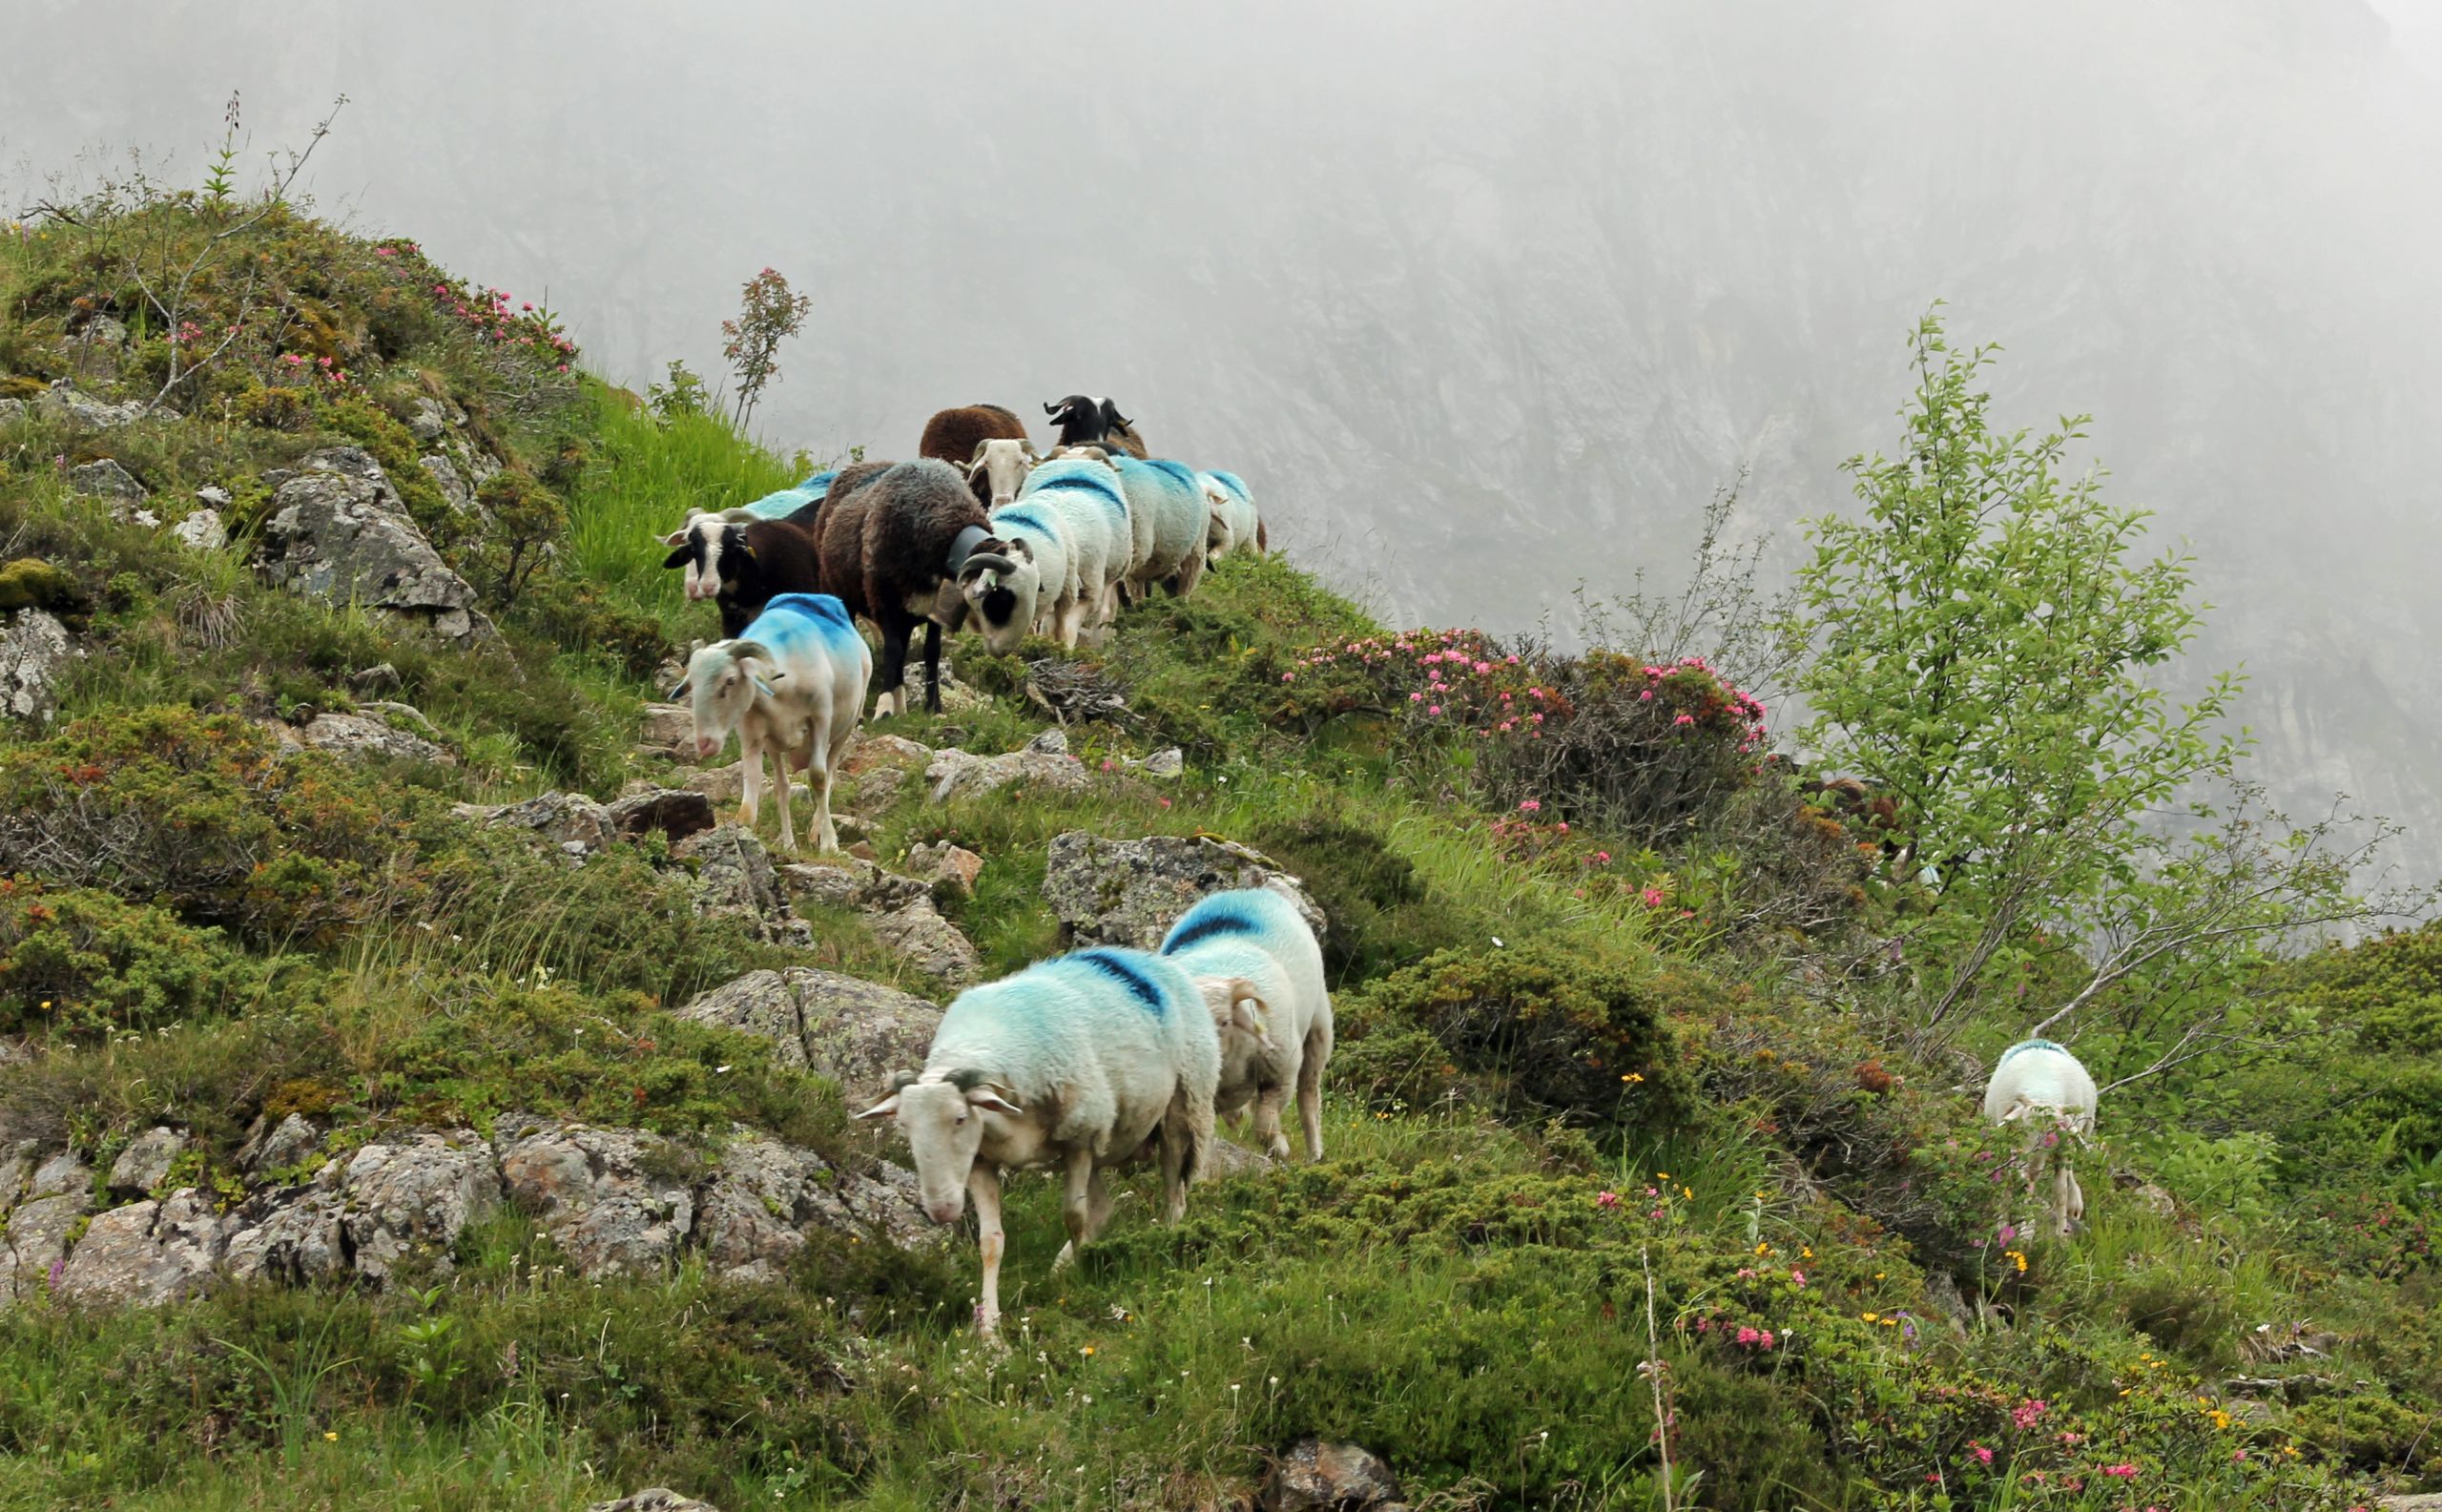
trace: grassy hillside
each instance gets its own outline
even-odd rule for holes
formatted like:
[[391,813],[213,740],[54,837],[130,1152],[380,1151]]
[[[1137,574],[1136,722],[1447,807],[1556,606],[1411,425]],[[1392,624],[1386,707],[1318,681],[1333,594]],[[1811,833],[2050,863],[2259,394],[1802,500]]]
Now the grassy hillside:
[[[1059,947],[1040,889],[1052,835],[1219,834],[1276,857],[1324,903],[1343,1042],[1327,1086],[1327,1161],[1216,1178],[1169,1230],[1131,1186],[1105,1246],[1059,1278],[1057,1191],[1024,1179],[1009,1200],[1004,1354],[972,1338],[973,1247],[917,1255],[849,1238],[812,1245],[778,1283],[717,1285],[700,1272],[587,1281],[525,1214],[471,1226],[446,1272],[382,1290],[231,1286],[161,1311],[89,1311],[30,1276],[0,1313],[0,1506],[566,1508],[663,1482],[729,1507],[1227,1506],[1251,1494],[1270,1455],[1310,1433],[1375,1449],[1427,1506],[1631,1508],[1675,1504],[1721,1507],[2338,1508],[2442,1472],[2442,1347],[2432,1238],[2442,1135],[2442,936],[2427,931],[2270,969],[2251,989],[2298,1009],[2313,1032],[2277,1052],[2234,1052],[2104,1100],[2102,1149],[2080,1153],[2089,1227],[2054,1242],[2009,1223],[2006,1142],[1976,1121],[1969,1093],[2023,1020],[1976,1022],[1944,1049],[1903,1033],[1923,980],[1882,948],[1907,895],[1876,879],[1870,818],[1807,806],[1737,693],[1707,668],[1599,652],[1561,665],[1475,635],[1385,628],[1289,561],[1232,559],[1190,599],[1131,610],[1107,647],[1033,666],[958,642],[951,660],[983,705],[894,727],[927,745],[1010,750],[1048,723],[1035,692],[1089,684],[1123,695],[1128,713],[1067,730],[1095,784],[931,804],[914,778],[873,816],[878,855],[948,839],[986,859],[977,895],[949,908],[997,972]],[[224,243],[169,320],[145,300],[250,210],[153,196],[0,236],[0,582],[66,622],[81,650],[54,722],[0,734],[0,1138],[78,1150],[96,1172],[155,1123],[192,1132],[176,1181],[237,1198],[238,1149],[259,1115],[310,1110],[334,1127],[323,1160],[401,1128],[476,1127],[512,1110],[717,1136],[741,1124],[861,1164],[839,1087],[776,1064],[766,1043],[676,1020],[668,1010],[754,966],[814,963],[941,997],[848,912],[815,910],[805,948],[695,915],[658,841],[612,847],[580,867],[451,811],[561,789],[606,798],[670,767],[634,745],[654,668],[713,620],[680,602],[652,538],[692,503],[740,502],[799,474],[701,414],[662,415],[589,378],[549,315],[452,279],[404,239],[362,239],[281,209]],[[280,469],[327,444],[364,446],[502,631],[488,649],[447,650],[366,610],[293,596],[246,565]],[[414,705],[454,765],[282,754],[265,722],[379,699]],[[432,405],[500,470],[459,502],[421,468]],[[159,524],[115,522],[75,469],[107,457],[135,476]],[[193,550],[168,534],[207,486],[226,493],[231,549]],[[60,379],[99,399],[162,403],[123,425],[80,422],[49,399]],[[1189,769],[1174,784],[1131,777],[1124,761],[1176,744]]]

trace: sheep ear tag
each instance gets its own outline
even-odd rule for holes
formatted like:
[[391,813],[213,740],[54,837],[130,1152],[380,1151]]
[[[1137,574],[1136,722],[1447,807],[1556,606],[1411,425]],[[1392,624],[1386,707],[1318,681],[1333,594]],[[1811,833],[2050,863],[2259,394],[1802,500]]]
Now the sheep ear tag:
[[687,696],[691,687],[691,679],[682,680],[670,690],[668,696],[668,701],[676,702]]
[[777,697],[770,682],[759,676],[752,679],[754,685],[759,694],[766,697]]

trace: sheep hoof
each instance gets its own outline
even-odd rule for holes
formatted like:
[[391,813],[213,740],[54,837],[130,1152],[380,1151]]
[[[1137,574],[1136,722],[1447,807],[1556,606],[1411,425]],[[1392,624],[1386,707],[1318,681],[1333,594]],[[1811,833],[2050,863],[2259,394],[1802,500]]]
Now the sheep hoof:
[[1076,1247],[1073,1240],[1064,1245],[1050,1268],[1053,1274],[1058,1274],[1066,1270],[1074,1262]]

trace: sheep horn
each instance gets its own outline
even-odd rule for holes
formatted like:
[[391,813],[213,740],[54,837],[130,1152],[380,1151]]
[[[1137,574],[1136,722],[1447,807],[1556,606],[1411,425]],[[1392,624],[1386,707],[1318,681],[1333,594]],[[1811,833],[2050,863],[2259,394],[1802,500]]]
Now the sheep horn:
[[916,1072],[905,1070],[900,1070],[893,1073],[890,1083],[890,1090],[895,1093],[902,1090],[906,1087],[915,1084],[920,1079]]
[[769,650],[759,643],[751,640],[739,639],[728,643],[726,650],[732,659],[742,662],[749,659],[758,659],[768,662],[776,660]]
[[1046,416],[1057,417],[1066,412],[1067,406],[1065,402],[1057,403],[1045,402],[1043,407]]
[[985,570],[1009,571],[1014,570],[1017,565],[1011,557],[999,553],[979,551],[971,554],[962,566],[960,575],[962,580]]

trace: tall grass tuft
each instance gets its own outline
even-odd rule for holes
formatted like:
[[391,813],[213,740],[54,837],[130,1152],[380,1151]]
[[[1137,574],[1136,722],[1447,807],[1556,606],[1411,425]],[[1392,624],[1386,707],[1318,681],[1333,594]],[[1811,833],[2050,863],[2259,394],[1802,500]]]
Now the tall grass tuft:
[[794,464],[758,447],[720,416],[681,411],[663,417],[631,403],[608,386],[588,383],[597,447],[569,502],[569,564],[575,574],[609,586],[676,631],[688,617],[679,575],[661,567],[668,549],[659,539],[682,523],[689,509],[736,507],[802,480]]

